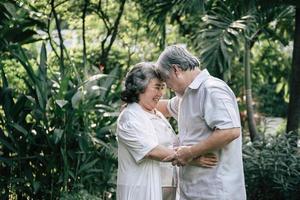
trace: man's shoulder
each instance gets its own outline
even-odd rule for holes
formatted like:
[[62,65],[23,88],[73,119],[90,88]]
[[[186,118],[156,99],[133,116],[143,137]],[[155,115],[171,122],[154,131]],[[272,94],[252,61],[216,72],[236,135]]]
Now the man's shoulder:
[[199,93],[200,91],[201,95],[203,95],[205,96],[209,94],[211,95],[215,95],[220,96],[218,95],[233,96],[231,95],[235,96],[231,88],[222,80],[218,78],[214,77],[210,77],[205,81],[199,89]]
[[202,83],[204,84],[202,84],[204,88],[222,87],[227,87],[227,84],[222,80],[218,78],[211,76],[210,76]]

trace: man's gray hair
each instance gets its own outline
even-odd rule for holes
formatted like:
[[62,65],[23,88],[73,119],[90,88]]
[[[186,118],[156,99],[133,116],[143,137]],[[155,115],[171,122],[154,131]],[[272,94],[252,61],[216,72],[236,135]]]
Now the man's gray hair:
[[198,59],[193,55],[185,48],[183,46],[177,45],[167,46],[166,48],[160,55],[157,61],[156,65],[159,72],[162,76],[162,77],[167,78],[172,68],[172,65],[176,65],[184,71],[188,70],[192,70],[196,67],[200,67],[200,63]]

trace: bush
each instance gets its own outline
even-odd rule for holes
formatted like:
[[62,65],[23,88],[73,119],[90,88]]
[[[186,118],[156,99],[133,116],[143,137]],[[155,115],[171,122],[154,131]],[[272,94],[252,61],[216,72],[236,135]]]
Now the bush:
[[284,91],[277,92],[276,89],[277,85],[276,84],[268,83],[270,84],[262,85],[258,90],[257,99],[260,103],[258,104],[258,108],[261,113],[263,113],[268,116],[285,117],[288,106],[288,104],[284,99]]
[[288,134],[283,134],[276,136],[270,136],[262,140],[251,143],[245,144],[243,150],[243,154],[247,195],[249,200],[294,200],[299,199],[300,193],[300,159],[299,148],[294,145],[297,140],[297,134],[290,133]]
[[12,55],[26,70],[25,82],[28,89],[19,93],[11,86],[11,81],[7,78],[5,70],[0,66],[1,77],[0,96],[0,199],[11,199],[10,196],[14,196],[18,199],[58,199],[63,192],[84,190],[93,195],[100,193],[106,196],[114,193],[117,163],[116,150],[116,139],[114,133],[119,101],[117,90],[119,83],[116,79],[119,72],[119,65],[107,75],[98,73],[86,79],[71,77],[72,71],[68,72],[64,76],[58,73],[52,76],[48,75],[46,47],[42,45],[37,71],[30,63],[23,48],[17,45],[11,46]]
[[89,192],[85,190],[81,190],[77,192],[68,193],[64,193],[60,199],[63,200],[75,200],[73,199],[80,200],[88,200],[86,199],[93,200],[101,200],[101,198],[96,196],[97,195],[92,195],[88,193]]

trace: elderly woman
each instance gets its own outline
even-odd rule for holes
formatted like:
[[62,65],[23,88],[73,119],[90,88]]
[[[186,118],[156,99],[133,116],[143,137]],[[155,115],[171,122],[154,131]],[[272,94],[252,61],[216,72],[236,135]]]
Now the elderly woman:
[[[121,99],[128,104],[120,114],[117,124],[118,150],[118,167],[117,190],[117,200],[160,200],[175,199],[177,180],[177,173],[175,167],[168,163],[158,162],[175,153],[173,148],[178,143],[177,138],[171,126],[164,116],[156,109],[157,104],[161,97],[164,84],[155,70],[153,64],[149,63],[138,63],[128,74],[125,81],[125,89],[121,94]],[[202,157],[194,160],[190,163],[199,166],[213,167],[216,163],[215,157]]]

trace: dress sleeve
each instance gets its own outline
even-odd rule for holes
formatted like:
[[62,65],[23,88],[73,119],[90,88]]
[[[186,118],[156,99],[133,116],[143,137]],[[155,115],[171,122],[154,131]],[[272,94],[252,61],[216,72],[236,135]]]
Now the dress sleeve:
[[239,113],[238,111],[237,104],[235,100],[235,98],[230,92],[225,89],[221,88],[214,89],[210,90],[206,90],[205,94],[204,107],[204,118],[208,126],[212,129],[221,129],[236,128],[241,126],[240,123]]
[[141,162],[144,157],[153,149],[158,145],[158,142],[155,134],[152,129],[147,126],[143,120],[144,119],[137,119],[137,117],[133,117],[129,118],[123,117],[123,119],[119,120],[118,123],[118,140],[124,144],[126,148],[133,157],[134,159],[137,163]]

